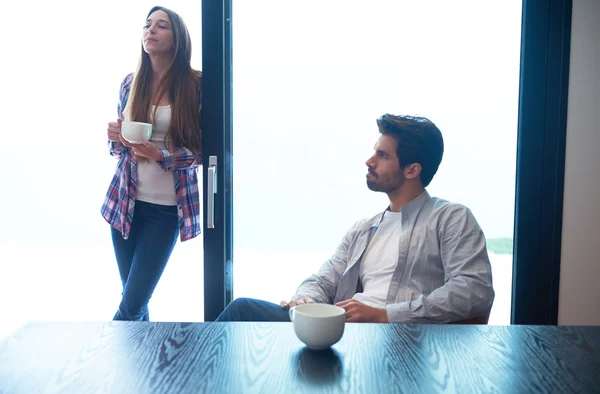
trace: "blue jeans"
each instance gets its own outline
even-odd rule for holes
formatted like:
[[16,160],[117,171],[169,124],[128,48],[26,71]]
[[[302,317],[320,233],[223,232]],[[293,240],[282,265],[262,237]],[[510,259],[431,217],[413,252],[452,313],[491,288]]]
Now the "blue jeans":
[[164,270],[177,241],[179,234],[179,223],[177,207],[153,204],[136,200],[133,220],[129,238],[124,240],[120,232],[111,226],[113,246],[123,287],[122,298],[121,302],[113,320],[124,320],[149,321],[148,303]]
[[248,298],[238,298],[229,304],[223,312],[219,315],[215,321],[257,321],[262,322],[266,321],[283,322],[290,322],[289,313],[289,308],[283,308],[279,305],[266,301]]

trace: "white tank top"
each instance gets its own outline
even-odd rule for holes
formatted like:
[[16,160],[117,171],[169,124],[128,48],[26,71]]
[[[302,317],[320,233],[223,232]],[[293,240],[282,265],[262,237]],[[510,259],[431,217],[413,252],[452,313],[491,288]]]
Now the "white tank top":
[[[137,173],[138,177],[136,186],[137,192],[136,200],[162,205],[177,205],[177,200],[175,190],[173,172],[162,169],[158,163],[153,160],[146,160],[137,164]],[[158,107],[150,141],[154,143],[159,149],[166,149],[164,141],[169,127],[171,116],[171,107],[167,105]],[[154,112],[154,105],[150,111]]]

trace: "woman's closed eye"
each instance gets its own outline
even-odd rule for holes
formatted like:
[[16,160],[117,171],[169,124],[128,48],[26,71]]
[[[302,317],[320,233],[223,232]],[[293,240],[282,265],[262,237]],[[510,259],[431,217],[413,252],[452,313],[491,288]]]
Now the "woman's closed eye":
[[[159,25],[156,27],[163,29],[168,29],[168,26],[166,25]],[[147,29],[148,29],[152,26],[150,25],[146,25],[142,28]]]

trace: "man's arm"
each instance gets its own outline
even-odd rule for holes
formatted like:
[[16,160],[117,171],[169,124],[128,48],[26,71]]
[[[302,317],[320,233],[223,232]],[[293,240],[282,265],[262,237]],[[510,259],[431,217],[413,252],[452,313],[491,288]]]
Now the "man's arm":
[[325,303],[332,304],[335,298],[338,285],[342,276],[346,269],[348,261],[348,252],[355,237],[355,232],[362,221],[359,221],[346,233],[333,256],[322,265],[318,273],[303,281],[292,298],[292,301],[303,298],[308,298],[317,303]]
[[438,233],[441,257],[445,273],[445,284],[428,295],[423,295],[412,301],[386,305],[386,309],[389,322],[396,323],[447,323],[476,317],[489,315],[494,297],[491,266],[487,252],[485,238],[482,231],[470,210],[461,206],[453,206],[447,213],[442,215],[438,223]]

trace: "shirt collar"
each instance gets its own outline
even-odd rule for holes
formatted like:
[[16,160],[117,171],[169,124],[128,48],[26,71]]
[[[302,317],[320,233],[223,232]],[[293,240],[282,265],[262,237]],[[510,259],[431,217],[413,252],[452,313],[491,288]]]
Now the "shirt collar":
[[[409,216],[414,212],[419,210],[427,201],[432,198],[426,190],[425,191],[408,203],[403,206],[400,211],[403,215],[402,214],[403,219]],[[381,214],[379,220],[374,224],[370,227],[379,227],[379,226],[385,215],[385,213],[389,211],[390,207],[388,206]]]

